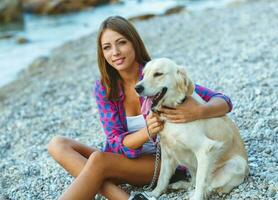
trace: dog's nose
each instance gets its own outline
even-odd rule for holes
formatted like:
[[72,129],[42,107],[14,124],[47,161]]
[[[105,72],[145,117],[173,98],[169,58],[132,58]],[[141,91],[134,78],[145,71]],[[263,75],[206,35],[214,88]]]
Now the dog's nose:
[[135,88],[136,92],[139,94],[143,92],[144,88],[142,85],[137,85]]

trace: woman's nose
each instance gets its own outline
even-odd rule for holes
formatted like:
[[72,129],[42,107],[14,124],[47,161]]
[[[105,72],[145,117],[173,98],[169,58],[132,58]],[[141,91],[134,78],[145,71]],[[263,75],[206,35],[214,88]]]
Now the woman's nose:
[[113,49],[113,53],[114,57],[115,55],[119,55],[120,53],[120,51],[118,47],[114,47]]

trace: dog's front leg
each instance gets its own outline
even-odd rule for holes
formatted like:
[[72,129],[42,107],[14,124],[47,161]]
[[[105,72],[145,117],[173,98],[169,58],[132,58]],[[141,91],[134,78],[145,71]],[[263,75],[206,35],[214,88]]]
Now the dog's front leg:
[[191,185],[194,186],[196,185],[196,174],[197,168],[196,170],[197,166],[198,165],[194,166],[193,166],[189,164],[188,165],[184,165],[188,168],[191,178]]
[[196,154],[198,166],[197,168],[196,181],[196,185],[194,193],[190,199],[191,200],[202,200],[206,197],[207,193],[207,188],[208,178],[209,178],[212,166],[212,161],[209,156],[207,151],[203,150],[201,150]]
[[174,158],[169,155],[165,150],[166,149],[161,148],[161,168],[157,185],[155,189],[151,192],[151,195],[155,197],[159,197],[162,192],[162,191],[166,189],[169,183],[171,177],[174,173],[177,165],[177,163],[174,159]]

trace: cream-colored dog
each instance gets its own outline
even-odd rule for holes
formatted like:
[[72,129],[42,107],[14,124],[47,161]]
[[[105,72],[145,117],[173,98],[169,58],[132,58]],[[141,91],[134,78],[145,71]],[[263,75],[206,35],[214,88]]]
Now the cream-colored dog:
[[[161,168],[157,186],[151,193],[152,196],[159,197],[162,192],[167,188],[170,179],[178,165],[183,165],[188,168],[192,178],[192,182],[195,186],[195,190],[191,196],[190,200],[201,200],[207,197],[209,193],[213,190],[224,193],[228,193],[235,187],[242,183],[249,170],[247,162],[247,156],[242,139],[236,126],[227,116],[198,120],[186,123],[172,123],[165,121],[164,129],[160,132],[161,158]],[[175,107],[181,103],[183,99],[190,95],[200,103],[205,103],[194,91],[194,85],[187,75],[184,68],[177,65],[169,59],[164,58],[155,59],[147,63],[144,69],[144,77],[136,86],[137,93],[141,96],[155,97],[155,101],[151,110],[157,110],[162,106]]]

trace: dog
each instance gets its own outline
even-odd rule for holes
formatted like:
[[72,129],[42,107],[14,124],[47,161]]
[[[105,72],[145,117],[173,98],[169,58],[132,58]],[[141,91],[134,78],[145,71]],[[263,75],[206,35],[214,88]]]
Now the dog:
[[[178,165],[182,165],[187,167],[191,176],[191,184],[195,185],[195,190],[191,192],[190,200],[202,200],[207,198],[211,191],[215,191],[221,193],[228,193],[235,187],[243,182],[249,171],[246,151],[238,130],[234,122],[226,116],[213,118],[203,119],[185,123],[172,123],[165,120],[164,128],[159,134],[160,138],[161,152],[161,168],[156,188],[150,194],[157,198],[167,188],[170,179]],[[136,84],[135,89],[140,96],[149,97],[153,97],[154,101],[151,110],[156,111],[163,106],[174,108],[183,102],[189,95],[202,104],[206,103],[194,91],[194,85],[188,76],[184,68],[167,58],[159,58],[149,61],[145,66],[143,72],[143,79]]]

